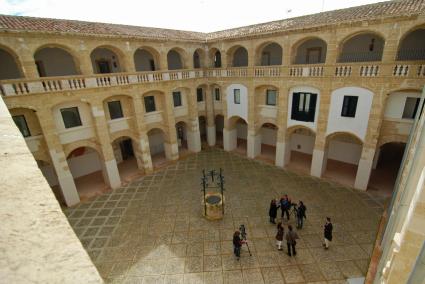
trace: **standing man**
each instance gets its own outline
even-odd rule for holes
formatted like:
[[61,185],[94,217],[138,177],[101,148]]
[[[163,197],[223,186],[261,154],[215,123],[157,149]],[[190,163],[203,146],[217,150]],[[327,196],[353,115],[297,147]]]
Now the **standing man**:
[[240,237],[240,233],[237,229],[237,232],[236,230],[233,236],[233,239],[234,253],[237,258],[238,261],[240,257],[240,255],[241,247],[243,243],[243,242]]
[[280,200],[280,205],[282,212],[282,216],[281,214],[282,220],[284,217],[284,215],[286,212],[287,220],[289,220],[289,212],[291,205],[291,201],[288,196],[288,195],[285,194]]
[[[295,256],[296,254],[296,240],[300,238],[299,237],[298,234],[294,231],[291,225],[288,225],[288,231],[286,235],[287,244],[288,254],[290,256]],[[291,247],[292,249],[292,254],[291,251]]]
[[333,226],[329,217],[326,217],[326,222],[324,226],[324,243],[323,245],[325,249],[328,249],[329,247],[329,245],[332,240],[332,234]]
[[275,220],[277,216],[277,211],[279,206],[276,203],[276,199],[273,199],[271,202],[269,211],[270,223],[276,224],[275,221]]
[[306,213],[305,215],[306,210],[306,206],[304,205],[302,201],[299,201],[298,207],[296,212],[297,214],[297,228],[300,229],[303,227],[303,219],[306,218]]

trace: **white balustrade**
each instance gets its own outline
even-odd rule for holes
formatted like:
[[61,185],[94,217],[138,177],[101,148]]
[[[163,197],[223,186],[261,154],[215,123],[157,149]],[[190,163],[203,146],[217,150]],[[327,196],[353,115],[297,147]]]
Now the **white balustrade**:
[[409,70],[410,66],[406,64],[401,64],[399,65],[395,65],[393,69],[393,76],[399,77],[403,77],[408,76],[409,72]]
[[379,70],[379,66],[377,65],[364,65],[366,66],[361,66],[360,69],[359,75],[362,77],[373,77],[378,76]]
[[352,70],[352,66],[337,66],[335,70],[335,76],[340,77],[347,77],[351,76]]
[[425,65],[422,65],[418,66],[417,76],[421,77],[425,77]]

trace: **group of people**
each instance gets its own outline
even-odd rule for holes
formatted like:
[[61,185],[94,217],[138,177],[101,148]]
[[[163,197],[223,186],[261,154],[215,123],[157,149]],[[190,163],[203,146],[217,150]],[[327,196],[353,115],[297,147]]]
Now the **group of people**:
[[295,216],[297,220],[297,228],[300,229],[303,227],[303,220],[306,219],[306,212],[307,208],[302,201],[299,201],[298,206],[296,203],[292,203],[290,198],[286,194],[277,202],[276,198],[271,201],[269,212],[270,222],[276,224],[275,220],[276,220],[279,207],[281,210],[281,216],[283,220],[285,214],[288,221],[290,218],[290,211],[293,206],[293,211]]
[[[269,211],[270,223],[276,224],[277,213],[279,208],[281,209],[281,217],[283,221],[285,216],[289,222],[291,206],[297,221],[297,228],[302,230],[303,224],[303,220],[307,218],[306,213],[307,208],[301,200],[298,204],[292,203],[288,195],[284,195],[278,202],[276,199],[271,200],[270,208]],[[277,225],[276,242],[277,248],[279,251],[283,251],[282,244],[284,239],[286,239],[287,247],[287,254],[290,256],[296,256],[296,248],[297,240],[299,237],[297,233],[289,223],[288,227],[287,235],[281,221]],[[333,225],[332,225],[330,217],[326,217],[326,222],[324,226],[324,240],[323,245],[324,249],[328,249],[332,238]],[[241,246],[246,243],[246,240],[241,238],[239,230],[236,230],[233,236],[233,241],[234,253],[239,261],[240,256]]]

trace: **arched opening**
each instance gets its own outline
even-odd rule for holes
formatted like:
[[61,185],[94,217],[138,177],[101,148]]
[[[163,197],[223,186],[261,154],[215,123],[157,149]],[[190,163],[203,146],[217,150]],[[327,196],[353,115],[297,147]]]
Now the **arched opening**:
[[262,66],[282,65],[282,47],[278,44],[274,42],[267,44],[259,48],[257,52],[257,65]]
[[353,187],[355,180],[360,159],[363,145],[362,141],[350,133],[344,132],[340,132],[329,135],[326,139],[325,160],[323,167],[325,168],[323,176],[339,183]]
[[146,48],[138,48],[134,54],[134,60],[135,68],[137,72],[150,71],[154,71],[158,69],[158,58],[159,58],[158,54],[155,50]]
[[312,38],[306,40],[295,46],[295,55],[293,58],[293,64],[314,64],[325,63],[327,50],[327,45],[325,41],[319,38]]
[[275,162],[276,152],[276,148],[277,134],[278,128],[275,124],[269,123],[264,123],[261,127],[259,131],[261,136],[261,152],[259,158],[263,160],[272,164],[276,163]]
[[23,78],[20,66],[20,64],[16,55],[0,47],[0,80],[14,79]]
[[40,49],[34,54],[34,58],[38,73],[40,77],[63,76],[75,75],[79,74],[75,60],[69,52],[64,49],[56,47],[45,47]]
[[229,62],[228,66],[235,67],[243,67],[248,66],[248,53],[247,49],[241,46],[238,46],[231,48],[228,53],[228,58]]
[[119,56],[115,51],[110,48],[104,47],[98,47],[92,51],[90,57],[91,57],[92,65],[95,74],[101,74],[114,73],[121,72],[125,72],[124,68],[122,68]]
[[196,69],[203,68],[204,66],[204,60],[205,54],[203,50],[201,49],[197,49],[193,54],[193,67]]
[[163,166],[166,162],[167,160],[165,150],[165,134],[163,130],[158,128],[154,128],[150,130],[149,130],[147,134],[148,135],[149,145],[152,163],[154,168],[157,167]]
[[115,158],[120,176],[122,182],[127,183],[132,180],[140,174],[135,153],[137,148],[137,144],[129,136],[123,136],[116,139],[112,142],[112,146]]
[[370,179],[368,187],[370,190],[377,191],[382,194],[388,196],[392,195],[396,180],[402,161],[406,146],[406,143],[400,142],[390,142],[380,146],[380,147],[375,154],[375,160],[374,158],[373,168]]
[[363,33],[354,36],[345,41],[343,44],[339,55],[338,62],[344,63],[345,62],[362,62],[377,61],[381,61],[385,42],[383,38],[376,34],[370,33]]
[[202,144],[207,143],[207,124],[206,117],[204,116],[199,116],[198,118],[201,141]]
[[95,196],[100,195],[109,190],[109,186],[106,184],[103,172],[104,168],[102,159],[96,150],[90,147],[80,147],[73,150],[67,157],[67,162],[72,175],[81,200],[82,201]]
[[397,60],[401,61],[418,60],[425,60],[425,28],[420,28],[415,30],[408,33],[401,41],[399,45],[397,56]]
[[247,144],[248,126],[247,122],[242,118],[238,116],[234,116],[228,119],[227,126],[228,138],[224,137],[224,139],[229,139],[228,143],[230,146],[230,150],[233,150],[238,153],[243,155],[247,155]]
[[211,66],[209,67],[216,68],[221,68],[222,66],[222,62],[221,53],[218,49],[214,48],[212,49],[211,49],[209,53],[210,55]]
[[216,145],[221,148],[223,148],[223,138],[224,120],[224,116],[222,115],[216,115],[215,118],[216,139]]
[[311,166],[312,160],[313,151],[316,137],[315,133],[310,129],[306,127],[302,127],[298,126],[288,130],[287,135],[287,140],[285,152],[285,163],[289,169],[299,172],[309,174]]
[[188,151],[187,124],[183,121],[179,121],[181,122],[176,123],[175,127],[176,127],[177,142],[178,144],[179,156],[181,156],[188,153],[189,149]]
[[174,49],[171,49],[167,54],[168,71],[169,70],[175,70],[184,69],[184,62],[181,53]]

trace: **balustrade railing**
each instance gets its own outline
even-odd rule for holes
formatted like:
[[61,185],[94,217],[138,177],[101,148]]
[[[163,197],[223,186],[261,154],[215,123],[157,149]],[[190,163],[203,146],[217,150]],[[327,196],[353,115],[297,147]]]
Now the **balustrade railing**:
[[108,87],[175,80],[185,80],[195,78],[210,78],[235,77],[239,78],[254,77],[260,78],[265,77],[325,77],[329,78],[334,77],[376,77],[380,76],[397,78],[418,77],[425,78],[425,64],[419,64],[412,62],[393,62],[391,63],[371,64],[359,63],[328,65],[318,64],[283,66],[265,66],[221,68],[163,71],[124,73],[100,74],[88,76],[74,76],[42,78],[30,80],[25,79],[5,80],[0,82],[0,95],[4,96],[34,94],[38,93],[55,92],[67,90],[80,90],[90,88]]

